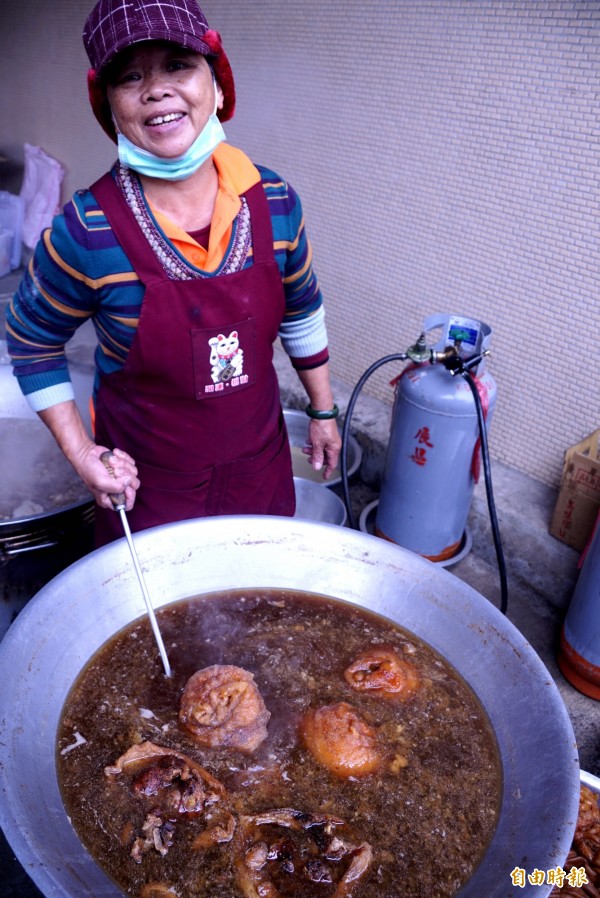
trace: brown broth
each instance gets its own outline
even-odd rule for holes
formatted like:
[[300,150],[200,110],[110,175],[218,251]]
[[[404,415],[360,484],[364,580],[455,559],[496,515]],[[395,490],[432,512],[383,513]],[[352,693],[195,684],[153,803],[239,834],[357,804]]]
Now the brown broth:
[[[345,819],[359,838],[370,843],[375,856],[367,873],[351,892],[352,898],[443,898],[454,895],[475,869],[495,829],[501,789],[501,768],[495,738],[486,715],[469,686],[441,656],[422,641],[386,619],[358,607],[329,598],[287,590],[238,590],[182,601],[159,610],[158,617],[174,674],[166,680],[147,619],[138,620],[120,632],[95,655],[74,685],[63,710],[57,741],[58,774],[66,810],[84,845],[127,894],[138,896],[144,883],[154,881],[170,884],[179,898],[242,898],[232,862],[233,842],[193,851],[189,844],[203,828],[202,820],[177,821],[175,842],[164,858],[152,849],[138,865],[130,856],[132,837],[122,839],[131,821],[139,829],[145,815],[127,789],[110,785],[103,771],[133,744],[147,740],[189,755],[227,786],[234,814],[252,814],[272,808],[292,807],[313,814],[325,813]],[[222,662],[252,671],[269,712],[268,737],[251,756],[225,749],[203,749],[177,725],[179,698],[186,681],[198,669]],[[308,707],[349,701],[376,730],[389,758],[380,771],[358,779],[341,780],[319,767],[298,740],[298,718]],[[356,692],[344,681],[343,670],[363,649],[385,642],[417,668],[422,686],[406,701],[387,700]],[[331,897],[333,888],[321,883],[293,893],[296,898]]]

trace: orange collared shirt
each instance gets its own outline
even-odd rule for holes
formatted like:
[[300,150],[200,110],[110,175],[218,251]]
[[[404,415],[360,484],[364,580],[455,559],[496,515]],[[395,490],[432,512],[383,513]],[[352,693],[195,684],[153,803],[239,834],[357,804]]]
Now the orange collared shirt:
[[208,272],[216,270],[224,257],[230,242],[232,226],[241,206],[240,196],[260,181],[260,173],[244,152],[223,142],[214,151],[213,158],[218,175],[218,191],[211,225],[208,250],[201,246],[186,232],[178,226],[166,215],[151,206],[152,212],[160,228],[179,251],[192,265]]

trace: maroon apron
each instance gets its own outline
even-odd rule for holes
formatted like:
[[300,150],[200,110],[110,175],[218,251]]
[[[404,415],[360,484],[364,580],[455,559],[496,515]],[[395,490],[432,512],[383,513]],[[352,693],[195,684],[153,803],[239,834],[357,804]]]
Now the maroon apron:
[[[295,505],[291,457],[273,362],[273,347],[284,312],[284,291],[273,251],[273,236],[268,204],[261,182],[246,192],[252,231],[253,265],[232,274],[173,281],[166,274],[111,175],[107,174],[90,188],[145,288],[139,323],[123,369],[102,377],[96,399],[95,439],[98,444],[125,449],[136,461],[141,482],[134,507],[128,516],[132,531],[195,517],[226,514],[259,514],[294,515]],[[96,545],[101,545],[123,535],[117,513],[96,507]]]

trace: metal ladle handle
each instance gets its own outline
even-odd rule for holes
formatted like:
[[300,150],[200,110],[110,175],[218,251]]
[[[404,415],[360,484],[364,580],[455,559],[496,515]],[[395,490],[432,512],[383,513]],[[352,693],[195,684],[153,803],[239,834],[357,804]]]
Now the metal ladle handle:
[[[116,511],[125,510],[126,509],[126,499],[124,491],[118,493],[112,493],[108,495]],[[110,460],[113,454],[107,450],[101,454],[100,459],[107,471],[114,476],[114,470]]]
[[[150,621],[162,661],[165,673],[168,678],[172,677],[172,672],[160,630],[156,618],[135,547],[125,511],[126,505],[125,493],[108,494],[115,509],[119,512],[126,539],[137,576],[142,592]],[[112,453],[107,450],[101,454],[100,459],[110,474],[115,474],[110,461]]]

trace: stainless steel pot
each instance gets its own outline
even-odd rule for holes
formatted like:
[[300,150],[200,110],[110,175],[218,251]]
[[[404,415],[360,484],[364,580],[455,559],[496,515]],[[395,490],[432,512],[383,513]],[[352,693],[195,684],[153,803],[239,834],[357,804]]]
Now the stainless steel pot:
[[[323,480],[322,472],[315,472],[309,464],[307,458],[301,451],[306,444],[310,420],[303,410],[284,409],[284,415],[292,456],[293,469],[294,477],[308,480],[326,488],[337,487],[341,485],[341,471],[339,466],[327,481]],[[362,461],[362,449],[354,436],[349,435],[347,451],[348,477],[352,477],[359,469]]]
[[[88,523],[93,502],[91,495],[76,503],[39,514],[0,521],[0,557],[23,553],[28,549],[49,548],[55,546],[59,540],[57,536],[72,527],[75,531],[82,522]],[[45,427],[24,397],[14,376],[8,354],[6,341],[0,339],[0,419],[22,419],[35,421],[39,425],[40,437],[46,437]],[[85,424],[90,429],[89,399],[92,391],[94,372],[91,363],[72,360],[69,367],[76,402]],[[31,471],[31,495],[23,498],[35,498],[36,471]]]
[[324,489],[315,482],[298,477],[293,477],[296,501],[295,517],[307,520],[344,526],[347,520],[347,512],[343,501],[332,490]]
[[[0,639],[10,620],[35,593],[55,575],[93,548],[94,514],[95,504],[91,495],[83,489],[66,493],[84,498],[35,514],[15,514],[6,521],[7,508],[1,508],[0,531]],[[33,444],[40,454],[50,437],[43,424],[29,406],[12,372],[6,341],[0,339],[0,425],[15,419],[32,421],[39,430],[39,441]],[[70,362],[70,370],[76,401],[85,423],[90,428],[89,398],[92,390],[94,370],[90,359],[73,358]],[[22,479],[25,488],[21,499],[35,502],[39,495],[39,470],[25,471]],[[32,458],[33,446],[25,446],[26,457]],[[66,486],[72,482],[66,462],[67,472]]]
[[[442,653],[469,683],[487,711],[496,734],[503,763],[503,799],[497,827],[488,850],[470,881],[459,892],[460,898],[509,898],[517,893],[509,877],[514,868],[548,871],[564,863],[572,840],[579,800],[579,769],[574,735],[563,701],[546,668],[520,633],[486,599],[448,572],[399,547],[360,532],[304,520],[246,516],[181,522],[136,534],[136,544],[156,606],[200,593],[235,587],[297,588],[332,596],[373,609],[409,629]],[[0,823],[17,857],[46,896],[102,898],[122,893],[89,857],[70,825],[60,798],[55,767],[55,737],[62,706],[72,684],[93,653],[115,632],[144,613],[144,606],[124,539],[80,559],[45,586],[25,608],[0,645],[0,727]],[[525,885],[517,894],[531,898],[547,897],[552,886]]]

